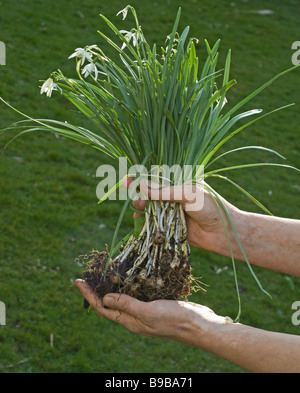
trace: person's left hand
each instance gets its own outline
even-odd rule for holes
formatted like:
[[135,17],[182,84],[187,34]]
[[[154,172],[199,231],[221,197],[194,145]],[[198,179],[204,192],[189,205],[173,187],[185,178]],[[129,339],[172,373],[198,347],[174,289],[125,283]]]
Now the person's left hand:
[[91,287],[84,280],[76,280],[76,285],[82,293],[85,298],[96,311],[99,315],[121,324],[134,333],[150,336],[181,341],[187,343],[192,343],[195,335],[193,332],[197,320],[197,332],[198,340],[197,345],[201,347],[201,341],[203,337],[203,343],[206,335],[206,333],[211,327],[221,323],[225,323],[225,318],[217,315],[208,307],[190,302],[167,300],[157,300],[149,302],[143,302],[124,294],[113,293],[105,295],[102,300],[96,295]]

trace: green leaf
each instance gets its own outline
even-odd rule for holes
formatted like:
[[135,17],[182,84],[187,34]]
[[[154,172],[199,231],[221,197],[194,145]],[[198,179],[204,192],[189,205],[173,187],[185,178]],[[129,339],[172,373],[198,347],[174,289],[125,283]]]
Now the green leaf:
[[98,204],[100,204],[106,200],[107,199],[108,199],[111,194],[117,190],[126,178],[128,178],[129,175],[125,175],[121,180],[105,193],[102,198],[98,201]]
[[254,149],[261,150],[273,153],[274,154],[283,159],[286,159],[283,156],[274,150],[260,146],[242,146],[244,147],[237,148],[223,153],[215,158],[214,160],[210,161],[208,165],[206,165],[206,169],[212,164],[219,159],[223,157],[228,154],[230,154],[234,152],[240,151],[248,149]]
[[219,178],[226,181],[230,183],[245,195],[259,207],[268,214],[271,215],[273,215],[266,207],[248,192],[243,188],[236,183],[234,182],[230,179],[224,176],[218,175],[210,175],[213,177]]
[[292,166],[283,164],[275,163],[269,163],[264,162],[260,163],[255,163],[238,165],[234,166],[230,166],[222,168],[219,168],[215,170],[210,171],[205,173],[204,177],[208,177],[212,175],[220,172],[238,169],[255,167],[264,166],[274,166],[292,169],[300,172],[300,169],[297,168]]

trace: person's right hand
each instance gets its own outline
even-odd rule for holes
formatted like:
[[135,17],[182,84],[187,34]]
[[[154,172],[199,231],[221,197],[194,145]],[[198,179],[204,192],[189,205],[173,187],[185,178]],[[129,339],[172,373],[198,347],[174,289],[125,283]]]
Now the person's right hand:
[[[227,217],[221,206],[219,211],[216,202],[207,190],[200,189],[199,186],[190,185],[182,186],[160,187],[156,184],[150,183],[148,187],[143,180],[140,183],[140,187],[144,194],[152,200],[157,200],[177,202],[182,204],[185,211],[188,236],[188,240],[190,245],[203,248],[209,250],[215,251],[218,245],[222,247],[228,247],[228,242],[220,212],[220,210],[229,234],[231,234],[231,229]],[[229,203],[218,195],[218,198],[223,202],[232,218],[240,212],[237,208]],[[147,199],[137,199],[133,201],[133,206],[138,210],[144,211],[147,203]],[[133,178],[128,178],[124,185],[129,189],[133,181]],[[134,213],[134,220],[140,216],[138,213]]]

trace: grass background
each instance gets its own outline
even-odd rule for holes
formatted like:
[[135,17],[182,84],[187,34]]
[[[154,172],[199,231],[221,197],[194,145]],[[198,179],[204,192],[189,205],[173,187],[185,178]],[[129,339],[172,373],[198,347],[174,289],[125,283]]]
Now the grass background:
[[[121,206],[120,202],[108,201],[101,206],[97,205],[96,188],[99,181],[94,175],[98,166],[109,161],[97,152],[74,142],[39,134],[32,134],[17,140],[4,151],[9,135],[0,138],[0,300],[6,304],[7,325],[0,327],[0,372],[165,372],[244,372],[240,368],[201,350],[181,344],[134,335],[115,323],[99,318],[96,313],[83,310],[81,295],[73,285],[74,279],[81,275],[82,267],[74,259],[93,248],[102,249],[110,243]],[[50,73],[59,67],[66,75],[75,76],[74,61],[66,59],[76,48],[97,43],[112,55],[97,33],[98,29],[110,33],[98,14],[104,14],[124,30],[134,24],[132,18],[124,20],[114,15],[129,2],[120,0],[100,1],[1,0],[0,5],[0,40],[6,44],[7,66],[0,66],[0,95],[18,109],[34,117],[74,121],[78,114],[57,93],[50,99],[39,94],[40,80],[46,80]],[[182,6],[181,29],[190,24],[191,35],[200,39],[198,50],[200,60],[205,58],[204,38],[212,44],[221,37],[220,64],[221,68],[228,49],[232,49],[232,75],[238,82],[229,95],[231,106],[274,75],[291,66],[292,42],[299,40],[299,2],[295,0],[227,0],[171,0],[151,1],[132,0],[148,41],[163,45],[165,37],[170,33],[178,7]],[[277,150],[287,158],[287,163],[300,167],[300,99],[299,95],[300,75],[297,71],[283,77],[259,96],[248,107],[268,110],[294,102],[295,106],[256,123],[227,146],[262,145]],[[299,279],[259,268],[254,268],[263,285],[272,295],[272,300],[261,293],[245,265],[237,263],[242,299],[242,322],[263,329],[299,334],[300,327],[291,323],[291,304],[299,298]],[[238,170],[231,176],[277,215],[300,219],[300,177],[296,172],[278,168]],[[195,273],[208,285],[208,292],[194,294],[190,300],[207,305],[220,314],[235,317],[238,310],[230,259],[194,248],[192,258]],[[229,201],[246,210],[257,211],[255,207],[228,185],[219,181],[210,184]],[[229,157],[232,163],[274,160],[267,152],[246,152]],[[12,111],[0,104],[1,128],[20,118]],[[121,230],[124,235],[132,226],[132,212],[128,211]],[[270,15],[260,15],[255,11],[264,9],[275,11]],[[55,339],[50,346],[50,334]]]

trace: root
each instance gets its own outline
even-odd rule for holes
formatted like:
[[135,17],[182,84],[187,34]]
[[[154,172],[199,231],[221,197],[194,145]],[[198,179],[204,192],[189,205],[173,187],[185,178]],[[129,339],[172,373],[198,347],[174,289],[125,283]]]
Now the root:
[[145,223],[138,237],[131,237],[116,257],[108,262],[108,252],[93,251],[84,258],[88,259],[83,277],[101,298],[107,293],[111,292],[124,293],[143,301],[150,301],[160,299],[178,300],[187,298],[192,292],[201,288],[198,281],[192,276],[190,260],[190,249],[187,239],[187,233],[183,208],[180,204],[150,201],[145,217]]

